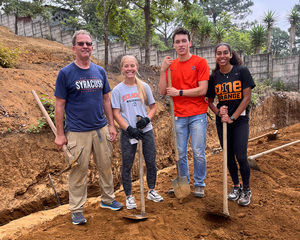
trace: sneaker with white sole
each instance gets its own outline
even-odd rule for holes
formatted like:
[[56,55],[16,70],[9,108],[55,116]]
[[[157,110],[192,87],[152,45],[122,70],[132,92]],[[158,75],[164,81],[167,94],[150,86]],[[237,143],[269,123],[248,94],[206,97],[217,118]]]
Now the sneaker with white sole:
[[242,206],[248,206],[250,204],[251,200],[252,193],[251,195],[251,190],[243,190],[241,195],[238,201],[238,204]]
[[102,207],[100,208],[106,208],[116,211],[121,210],[123,207],[123,205],[115,200],[112,202],[107,204],[105,203],[101,200],[100,206]]
[[135,198],[133,196],[129,196],[127,197],[126,198],[126,205],[127,209],[137,209],[137,206],[135,202]]
[[84,217],[82,213],[83,212],[79,212],[75,213],[72,213],[72,223],[75,225],[81,225],[86,223],[87,221]]
[[154,190],[149,190],[147,195],[147,199],[151,200],[155,202],[159,202],[163,201],[163,197],[162,197],[158,194],[156,190],[152,189]]
[[204,193],[204,186],[197,186],[195,187],[194,196],[199,198],[203,198],[205,194]]
[[232,191],[227,195],[227,199],[231,201],[237,201],[240,197],[242,193],[242,188],[241,186],[239,187],[234,186],[232,189]]

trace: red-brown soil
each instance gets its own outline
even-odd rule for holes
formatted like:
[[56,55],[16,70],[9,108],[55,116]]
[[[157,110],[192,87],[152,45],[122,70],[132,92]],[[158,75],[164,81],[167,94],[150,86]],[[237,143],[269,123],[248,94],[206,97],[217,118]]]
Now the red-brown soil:
[[[15,69],[0,68],[0,141],[1,148],[0,171],[0,239],[28,239],[32,240],[51,239],[213,239],[300,239],[300,187],[299,183],[300,167],[300,144],[296,144],[255,159],[262,172],[252,170],[251,177],[252,201],[249,207],[240,207],[234,202],[229,202],[230,219],[208,215],[207,211],[222,212],[222,152],[216,153],[213,149],[219,147],[214,121],[209,119],[207,134],[207,161],[206,196],[201,199],[190,196],[182,201],[167,194],[168,190],[172,187],[171,180],[176,177],[170,115],[166,99],[161,97],[157,90],[159,76],[156,68],[140,67],[142,76],[152,87],[158,106],[158,112],[153,122],[157,149],[157,165],[159,170],[156,188],[164,198],[164,202],[156,203],[146,200],[147,221],[127,221],[122,217],[134,213],[140,213],[140,210],[133,211],[125,210],[115,212],[100,208],[99,203],[98,177],[92,160],[90,165],[88,190],[89,196],[84,213],[88,221],[85,226],[76,226],[72,224],[68,207],[68,174],[57,175],[66,166],[62,151],[58,151],[54,142],[54,136],[49,127],[38,133],[29,133],[28,129],[33,125],[37,126],[37,122],[42,115],[31,93],[32,88],[42,97],[53,99],[56,76],[60,68],[71,62],[74,58],[72,50],[58,43],[39,38],[29,38],[16,36],[4,27],[0,27],[0,41],[6,46],[13,48],[17,47],[23,49],[19,63]],[[250,138],[278,129],[279,133],[277,140],[270,140],[266,137],[249,142],[248,155],[253,155],[282,145],[300,139],[300,100],[299,93],[273,93],[261,99],[261,104],[251,111]],[[114,141],[113,171],[117,199],[125,205],[125,197],[121,187],[120,174],[121,165],[119,140]],[[112,88],[122,79],[119,74],[108,71],[108,76]],[[140,199],[139,181],[133,182],[133,191],[139,208]],[[50,172],[62,206],[57,207],[57,202],[48,177]],[[192,152],[189,148],[190,171],[192,174]],[[133,178],[138,179],[137,165],[134,165]],[[232,182],[228,175],[229,190]],[[95,63],[102,64],[95,59]]]

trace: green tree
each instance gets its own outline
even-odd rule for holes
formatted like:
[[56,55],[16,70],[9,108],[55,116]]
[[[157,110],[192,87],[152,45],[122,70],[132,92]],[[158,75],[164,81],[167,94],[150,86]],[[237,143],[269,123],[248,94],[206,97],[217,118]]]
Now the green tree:
[[45,0],[33,0],[29,2],[28,1],[14,0],[0,0],[0,5],[1,9],[5,14],[10,15],[8,14],[13,14],[15,18],[15,34],[18,34],[17,22],[19,17],[31,17],[33,18],[39,15],[46,19],[50,18],[50,14],[46,7],[42,7],[45,2]]
[[278,17],[277,17],[275,12],[269,10],[267,13],[264,13],[263,21],[266,25],[267,29],[266,28],[267,38],[267,52],[269,53],[271,49],[271,34],[274,23],[277,21]]
[[256,25],[251,29],[250,33],[251,39],[251,44],[254,50],[255,55],[256,54],[260,54],[263,46],[265,42],[266,38],[265,32],[266,34],[266,32],[263,26],[259,24],[260,25]]
[[98,0],[51,0],[57,8],[68,9],[71,15],[65,22],[60,22],[63,24],[69,26],[74,29],[84,29],[88,31],[93,35],[101,39],[104,33],[104,26],[102,21],[99,21],[97,14],[97,8],[99,4],[100,4]]
[[195,12],[191,14],[190,17],[187,22],[187,27],[190,31],[191,36],[191,40],[194,46],[198,45],[197,44],[197,38],[199,34],[200,30],[201,22],[201,18],[198,13],[195,13]]
[[177,25],[182,26],[186,28],[190,31],[192,44],[195,46],[197,45],[199,37],[201,37],[201,27],[204,23],[208,21],[208,18],[204,15],[203,10],[199,5],[195,4],[191,4],[188,11],[186,6],[182,5],[178,9],[176,13],[176,19]]
[[214,43],[218,44],[222,42],[223,42],[224,38],[225,38],[226,32],[225,28],[222,25],[218,24],[214,27],[212,34],[213,40],[214,38]]
[[202,24],[200,28],[201,40],[201,46],[206,46],[210,45],[210,39],[214,26],[212,22],[210,22],[207,18]]
[[232,47],[234,49],[237,51],[243,51],[248,55],[252,54],[253,52],[251,46],[251,40],[250,33],[247,31],[242,32],[240,31],[235,27],[229,29],[223,41],[229,43]]
[[217,18],[221,13],[221,12],[225,11],[229,13],[233,13],[236,17],[234,18],[238,19],[242,19],[252,12],[249,8],[249,7],[253,6],[253,4],[252,0],[209,0],[205,2],[201,2],[200,5],[203,6],[204,12],[208,15],[212,17],[214,23],[216,24],[217,20]]
[[155,25],[155,29],[159,34],[165,45],[166,46],[170,46],[169,41],[171,37],[173,32],[177,25],[176,22],[176,10],[179,6],[181,4],[175,3],[173,7],[171,9],[166,5],[162,5],[161,8],[161,12],[159,12],[157,16]]
[[273,28],[272,29],[272,34],[271,51],[273,52],[273,56],[276,57],[281,57],[288,56],[289,52],[289,36],[287,32],[280,29],[280,28],[275,27]]
[[289,12],[288,13],[288,19],[290,23],[291,26],[289,30],[290,34],[289,47],[289,53],[291,57],[292,53],[292,52],[295,39],[296,30],[296,26],[299,25],[300,21],[300,12],[299,14],[298,10],[296,6]]

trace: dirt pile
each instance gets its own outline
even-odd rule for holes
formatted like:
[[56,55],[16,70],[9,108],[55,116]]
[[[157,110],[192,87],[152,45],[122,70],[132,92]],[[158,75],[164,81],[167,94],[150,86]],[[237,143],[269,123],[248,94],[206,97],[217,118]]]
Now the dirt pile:
[[[118,212],[100,209],[99,203],[98,178],[93,161],[90,162],[88,191],[90,198],[85,210],[85,215],[88,221],[87,225],[79,227],[71,224],[70,215],[67,209],[68,195],[67,174],[57,175],[66,166],[62,151],[58,151],[54,143],[54,136],[49,128],[37,134],[27,132],[31,125],[36,125],[42,115],[31,93],[32,88],[42,97],[53,99],[56,76],[60,68],[71,62],[74,58],[72,50],[58,43],[39,38],[29,38],[16,36],[4,27],[0,27],[0,38],[5,46],[23,48],[24,52],[16,69],[0,69],[0,143],[1,147],[0,170],[0,223],[4,224],[14,219],[19,219],[0,227],[0,239],[123,239],[297,239],[300,235],[299,219],[300,215],[300,190],[298,177],[300,172],[300,161],[299,144],[294,145],[267,155],[256,160],[262,172],[252,171],[252,184],[253,198],[250,207],[241,208],[235,203],[229,203],[230,221],[207,216],[204,210],[215,209],[222,210],[222,154],[214,154],[213,149],[219,146],[214,121],[209,119],[207,138],[207,161],[206,198],[196,200],[192,195],[180,204],[177,199],[166,195],[171,185],[171,179],[175,178],[174,155],[167,99],[161,97],[157,90],[159,70],[140,67],[141,78],[151,85],[158,105],[158,112],[153,122],[157,149],[157,164],[160,171],[158,176],[157,189],[165,199],[162,203],[154,203],[146,200],[146,211],[149,218],[146,222],[133,223],[125,221],[122,217],[133,212],[125,210]],[[300,102],[299,93],[274,93],[265,99],[262,104],[251,111],[250,138],[279,127],[279,138],[273,141],[263,138],[249,143],[249,155],[254,154],[300,139]],[[120,180],[121,156],[118,138],[114,143],[113,169],[117,200],[124,203],[125,199]],[[64,205],[54,209],[58,205],[47,175],[51,173],[60,200]],[[122,80],[119,73],[108,72],[108,77],[112,88]],[[135,197],[139,200],[139,185],[135,183],[133,189]],[[137,165],[134,165],[133,178],[137,179]],[[188,155],[192,160],[192,152],[190,148]],[[39,212],[20,219],[19,218],[35,212]],[[193,167],[190,160],[191,172]],[[100,66],[100,62],[94,59]],[[231,183],[229,176],[227,181]]]

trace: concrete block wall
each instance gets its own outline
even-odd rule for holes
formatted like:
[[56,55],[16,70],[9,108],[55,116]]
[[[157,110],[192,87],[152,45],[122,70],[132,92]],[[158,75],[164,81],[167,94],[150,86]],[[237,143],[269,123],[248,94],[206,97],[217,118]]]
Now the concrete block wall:
[[290,87],[294,87],[296,91],[299,87],[300,64],[300,61],[299,56],[293,56],[291,57],[277,58],[273,59],[273,65],[272,76],[273,82],[281,81],[288,85]]

